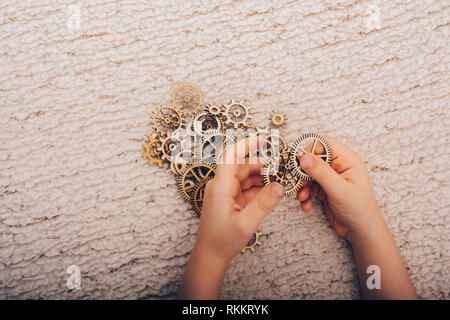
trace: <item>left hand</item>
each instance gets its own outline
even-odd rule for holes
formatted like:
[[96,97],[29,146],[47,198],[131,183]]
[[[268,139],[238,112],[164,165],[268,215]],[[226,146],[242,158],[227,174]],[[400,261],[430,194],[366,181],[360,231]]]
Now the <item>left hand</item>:
[[[274,208],[284,196],[284,189],[280,184],[273,182],[264,187],[260,173],[263,165],[259,157],[251,164],[249,158],[244,158],[248,153],[257,149],[259,138],[247,138],[226,149],[224,154],[226,159],[234,159],[234,164],[218,164],[215,177],[206,185],[202,211],[195,249],[207,253],[213,257],[227,263],[242,250],[264,219]],[[229,153],[233,154],[231,158]]]

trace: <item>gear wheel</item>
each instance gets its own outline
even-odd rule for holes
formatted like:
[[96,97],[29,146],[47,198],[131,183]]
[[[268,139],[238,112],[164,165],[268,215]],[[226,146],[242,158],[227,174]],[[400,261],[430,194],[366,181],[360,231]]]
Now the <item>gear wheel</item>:
[[182,150],[176,154],[172,161],[171,160],[170,167],[171,171],[176,175],[180,175],[186,168],[187,165],[192,164],[193,164],[194,160],[194,154],[192,150],[188,149],[184,150]]
[[293,170],[294,174],[298,176],[301,179],[307,181],[311,181],[312,179],[308,174],[301,169],[300,157],[305,153],[308,153],[310,147],[311,153],[315,153],[318,142],[321,146],[322,152],[317,156],[321,157],[327,164],[331,163],[332,156],[332,152],[330,147],[328,143],[322,135],[315,133],[307,133],[299,137],[294,143],[291,154],[289,159],[290,165]]
[[226,119],[225,124],[232,126],[236,129],[240,127],[247,127],[250,119],[249,114],[251,107],[246,107],[241,100],[241,102],[237,102],[232,100],[230,104],[225,106],[225,115]]
[[191,116],[197,112],[201,106],[203,102],[203,96],[199,88],[192,84],[188,83],[189,84],[182,84],[175,89],[172,95],[172,105],[183,111],[187,115]]
[[220,130],[211,130],[206,132],[202,138],[202,141],[199,150],[196,150],[196,161],[200,161],[202,163],[217,164],[223,149],[235,141],[233,133],[227,132],[225,133]]
[[285,126],[286,124],[286,115],[280,112],[274,112],[270,117],[270,122],[271,126],[275,128],[279,128]]
[[265,128],[257,128],[258,135],[264,139],[264,143],[263,147],[258,151],[258,155],[263,157],[272,158],[277,157],[280,151],[287,149],[288,147],[285,141],[282,136],[277,132],[279,131],[275,129]]
[[206,185],[209,181],[213,179],[214,178],[210,177],[204,180],[203,180],[198,184],[197,185],[193,191],[192,196],[191,203],[194,209],[198,216],[202,215],[201,214],[202,207],[203,203],[204,193]]
[[178,180],[178,187],[184,199],[189,202],[192,200],[192,192],[198,184],[207,179],[214,176],[216,167],[212,165],[206,164],[192,164],[186,166],[185,170],[179,175]]
[[294,173],[291,165],[289,160],[292,153],[289,148],[280,152],[276,157],[272,157],[266,164],[263,170],[263,174],[264,184],[266,185],[273,181],[280,183],[285,189],[285,195],[289,197],[293,195],[304,185],[304,181]]
[[262,233],[257,231],[257,233],[256,231],[248,242],[246,246],[243,248],[241,252],[243,253],[248,249],[252,252],[254,252],[256,244],[257,245],[261,245],[262,243],[259,239],[259,238]]
[[220,106],[212,104],[207,104],[204,108],[205,111],[212,115],[216,117],[222,117],[225,109],[223,106]]
[[160,140],[153,135],[149,135],[151,136],[148,136],[149,142],[142,145],[145,150],[145,151],[142,155],[143,158],[147,158],[149,161],[149,165],[155,164],[155,163],[159,166],[157,167],[161,167],[163,166],[163,162],[160,156],[161,152],[157,150],[161,144]]
[[173,106],[167,106],[163,105],[163,106],[157,108],[154,112],[152,118],[152,124],[155,131],[161,136],[166,136],[172,132],[182,128],[184,124],[183,121],[183,114],[177,107]]
[[200,135],[202,135],[206,132],[210,130],[221,130],[222,128],[222,123],[220,119],[209,113],[204,112],[206,113],[201,113],[194,117],[192,125],[193,127],[194,132]]
[[177,154],[185,149],[185,144],[187,144],[187,137],[182,138],[181,131],[176,131],[161,140],[161,146],[157,150],[161,152],[161,159],[170,161],[171,163]]

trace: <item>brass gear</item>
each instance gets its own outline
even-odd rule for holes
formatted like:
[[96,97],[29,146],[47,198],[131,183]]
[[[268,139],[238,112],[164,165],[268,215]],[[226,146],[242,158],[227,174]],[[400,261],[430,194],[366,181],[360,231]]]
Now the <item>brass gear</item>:
[[161,136],[166,136],[172,132],[182,128],[184,125],[183,120],[183,114],[177,107],[173,106],[168,106],[164,105],[157,108],[154,112],[152,118],[152,124],[155,131]]
[[220,106],[212,104],[207,104],[204,108],[205,111],[214,116],[219,117],[223,117],[224,113],[224,109],[226,109],[222,106]]
[[280,152],[276,157],[272,157],[266,164],[263,170],[263,174],[264,184],[266,185],[273,181],[280,183],[285,189],[285,195],[289,197],[295,194],[303,186],[305,181],[303,180],[295,174],[289,160],[290,160],[291,151],[289,148]]
[[142,157],[148,159],[149,166],[150,165],[157,164],[159,168],[163,166],[163,162],[161,158],[161,152],[157,150],[162,142],[154,135],[149,135],[148,138],[149,142],[142,145],[145,150],[145,151],[142,155]]
[[274,112],[270,117],[270,122],[271,126],[275,128],[279,128],[285,126],[286,124],[286,115],[280,112]]
[[262,233],[257,231],[256,231],[250,239],[247,244],[242,250],[241,252],[243,253],[248,249],[252,252],[254,252],[256,244],[257,245],[261,245],[262,243],[259,238]]
[[197,214],[200,217],[203,203],[204,193],[206,185],[209,181],[213,179],[214,178],[210,177],[204,180],[203,180],[198,184],[196,186],[192,194],[191,203],[192,207],[193,206],[194,210]]
[[203,164],[193,164],[187,165],[185,169],[178,177],[178,187],[183,197],[186,201],[190,202],[192,198],[192,192],[198,184],[207,179],[214,176],[216,167],[205,163]]
[[330,165],[332,157],[332,152],[330,147],[328,143],[322,135],[315,133],[307,133],[299,137],[294,143],[290,157],[289,161],[295,175],[296,175],[301,179],[307,181],[311,181],[312,179],[306,172],[301,169],[300,159],[303,154],[308,152],[307,148],[311,145],[311,153],[314,153],[318,142],[322,145],[323,149],[323,153],[317,155]]
[[185,114],[191,116],[198,111],[201,106],[203,102],[203,97],[202,93],[197,86],[192,84],[188,83],[186,84],[182,84],[175,89],[172,95],[172,105],[176,107],[181,110]]

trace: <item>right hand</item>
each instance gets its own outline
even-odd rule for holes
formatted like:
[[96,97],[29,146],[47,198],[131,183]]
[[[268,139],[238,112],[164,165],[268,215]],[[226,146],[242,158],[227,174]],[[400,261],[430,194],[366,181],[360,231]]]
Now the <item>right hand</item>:
[[[367,170],[361,156],[348,148],[337,140],[330,137],[325,137],[332,150],[332,157],[331,166],[315,154],[308,153],[303,155],[300,161],[303,170],[313,178],[314,182],[309,183],[299,190],[296,197],[301,203],[302,210],[306,212],[312,209],[312,199],[317,196],[322,203],[324,211],[330,223],[338,235],[352,242],[355,236],[368,232],[372,225],[382,220]],[[317,155],[323,151],[317,148]]]

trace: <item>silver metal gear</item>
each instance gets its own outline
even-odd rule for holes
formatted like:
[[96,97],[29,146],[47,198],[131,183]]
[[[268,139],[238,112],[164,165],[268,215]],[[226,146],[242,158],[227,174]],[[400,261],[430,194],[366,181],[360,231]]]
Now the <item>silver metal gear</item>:
[[310,152],[311,153],[316,153],[317,143],[321,144],[323,151],[321,154],[317,154],[327,163],[330,164],[332,159],[332,152],[330,147],[328,143],[325,138],[321,135],[316,133],[306,133],[301,136],[295,141],[293,145],[292,150],[289,161],[295,175],[306,181],[311,181],[312,179],[306,172],[302,170],[300,158],[301,158],[303,154]]

